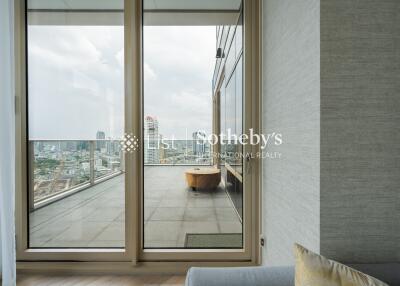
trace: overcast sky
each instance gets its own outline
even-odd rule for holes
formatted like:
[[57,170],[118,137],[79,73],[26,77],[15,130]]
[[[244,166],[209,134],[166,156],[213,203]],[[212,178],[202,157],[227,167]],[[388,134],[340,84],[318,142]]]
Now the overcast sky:
[[[108,26],[104,27],[50,26],[30,26],[28,31],[29,41],[28,59],[29,125],[29,139],[94,139],[98,130],[104,131],[107,137],[119,138],[123,135],[124,110],[123,53],[123,27]],[[157,117],[159,124],[159,132],[165,137],[184,138],[187,129],[189,134],[198,129],[211,132],[212,117],[211,82],[215,59],[215,27],[144,27],[144,92],[144,115],[151,115]]]

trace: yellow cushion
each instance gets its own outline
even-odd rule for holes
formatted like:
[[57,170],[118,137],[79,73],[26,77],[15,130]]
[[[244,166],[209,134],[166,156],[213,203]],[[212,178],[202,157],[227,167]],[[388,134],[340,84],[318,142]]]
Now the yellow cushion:
[[331,260],[312,252],[298,244],[295,244],[294,250],[296,263],[295,268],[295,286],[388,286],[388,285],[374,278],[335,261]]

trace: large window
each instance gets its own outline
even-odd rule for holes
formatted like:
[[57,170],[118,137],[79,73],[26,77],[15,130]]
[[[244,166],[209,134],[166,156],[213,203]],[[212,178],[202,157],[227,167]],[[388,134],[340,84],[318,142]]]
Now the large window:
[[[257,104],[257,94],[246,91],[256,82],[244,72],[244,66],[258,64],[251,55],[254,42],[246,40],[246,26],[252,32],[254,21],[243,23],[243,19],[257,16],[256,1],[224,0],[211,1],[117,0],[104,1],[90,0],[27,0],[16,2],[17,17],[24,24],[17,29],[18,71],[17,126],[19,130],[17,138],[18,161],[17,172],[17,251],[19,260],[64,261],[102,261],[123,262],[129,271],[132,262],[201,261],[254,261],[258,227],[253,219],[257,213],[257,163],[243,159],[243,153],[256,149],[225,138],[229,133],[236,139],[256,122],[255,116],[247,116]],[[244,45],[249,49],[247,57]]]

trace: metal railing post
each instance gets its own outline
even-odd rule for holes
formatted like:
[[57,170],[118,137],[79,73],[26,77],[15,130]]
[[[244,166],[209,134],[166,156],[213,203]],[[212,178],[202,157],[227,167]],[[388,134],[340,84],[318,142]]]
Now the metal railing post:
[[35,209],[34,205],[35,201],[34,190],[34,157],[35,159],[34,150],[34,141],[29,141],[28,144],[28,149],[29,147],[28,154],[29,158],[28,163],[29,161],[28,170],[28,176],[29,180],[28,187],[28,193],[29,199],[28,197],[29,210],[32,211]]
[[92,185],[94,184],[95,176],[95,169],[94,171],[95,165],[94,153],[95,149],[95,141],[91,140],[92,141],[89,141],[89,156],[90,168],[90,184]]
[[120,171],[123,172],[125,171],[125,153],[122,149],[121,147],[119,151],[120,153]]

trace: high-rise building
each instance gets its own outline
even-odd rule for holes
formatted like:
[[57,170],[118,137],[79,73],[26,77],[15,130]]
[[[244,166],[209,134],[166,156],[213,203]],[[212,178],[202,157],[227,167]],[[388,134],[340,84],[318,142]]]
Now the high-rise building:
[[97,131],[96,135],[96,139],[99,141],[96,141],[96,149],[98,150],[102,150],[100,149],[105,148],[105,141],[101,141],[103,140],[107,137],[105,137],[105,132],[101,131]]
[[114,146],[114,141],[110,140],[107,140],[105,145],[106,151],[107,154],[110,155],[114,155],[115,151]]
[[120,142],[117,140],[113,140],[109,139],[111,140],[107,140],[106,145],[106,150],[108,155],[113,155],[113,156],[119,153],[120,146]]
[[206,135],[205,132],[201,131],[197,131],[192,133],[193,145],[193,154],[196,156],[204,156],[206,152],[206,143],[204,139]]
[[160,163],[160,136],[158,130],[158,121],[156,117],[150,116],[146,116],[144,123],[144,164],[156,164]]

